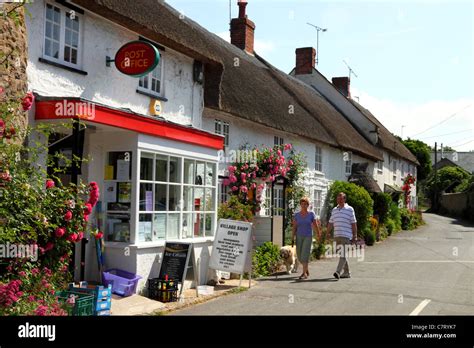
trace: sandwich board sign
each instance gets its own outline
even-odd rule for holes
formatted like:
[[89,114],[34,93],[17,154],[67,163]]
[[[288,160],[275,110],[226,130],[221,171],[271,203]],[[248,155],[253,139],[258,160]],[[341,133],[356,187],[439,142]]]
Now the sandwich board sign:
[[192,249],[192,243],[166,242],[162,261],[159,275],[159,279],[165,279],[166,274],[170,280],[171,279],[181,282],[180,297],[184,287],[184,282],[186,278],[186,274],[191,253]]
[[215,237],[209,264],[209,267],[216,270],[241,274],[241,278],[245,272],[251,272],[252,233],[252,223],[225,219],[219,219],[217,230]]

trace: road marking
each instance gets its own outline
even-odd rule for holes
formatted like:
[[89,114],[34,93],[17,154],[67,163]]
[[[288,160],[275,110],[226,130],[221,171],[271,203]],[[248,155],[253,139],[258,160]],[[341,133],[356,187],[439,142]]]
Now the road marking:
[[368,264],[384,264],[403,263],[474,263],[474,261],[468,260],[401,260],[399,261],[366,261],[363,263]]
[[415,316],[419,314],[431,301],[430,299],[425,299],[408,315],[413,316]]

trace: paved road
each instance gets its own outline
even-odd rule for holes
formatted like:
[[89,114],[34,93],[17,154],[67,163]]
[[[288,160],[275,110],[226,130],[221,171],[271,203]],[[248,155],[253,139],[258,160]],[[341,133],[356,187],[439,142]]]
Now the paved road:
[[474,226],[450,218],[429,214],[423,214],[427,224],[414,231],[405,231],[398,233],[381,243],[366,249],[363,257],[350,259],[353,278],[336,281],[332,278],[336,265],[336,259],[328,259],[310,263],[310,278],[305,281],[297,281],[297,274],[266,278],[259,281],[258,285],[244,292],[219,298],[172,314],[177,315],[382,315],[386,314],[399,315],[474,315]]

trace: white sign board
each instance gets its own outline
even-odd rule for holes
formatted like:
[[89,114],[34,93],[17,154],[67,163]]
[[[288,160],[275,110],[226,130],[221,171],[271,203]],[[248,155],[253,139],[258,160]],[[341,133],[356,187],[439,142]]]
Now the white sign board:
[[222,271],[242,274],[247,271],[250,271],[251,263],[251,253],[252,247],[251,243],[252,229],[252,223],[223,219],[219,219],[218,225],[209,265],[210,268]]

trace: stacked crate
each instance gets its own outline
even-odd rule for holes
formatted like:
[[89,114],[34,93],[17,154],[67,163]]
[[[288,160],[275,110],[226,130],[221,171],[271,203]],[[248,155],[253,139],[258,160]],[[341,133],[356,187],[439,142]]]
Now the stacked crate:
[[70,284],[69,289],[72,291],[86,293],[90,294],[94,296],[94,316],[110,316],[112,293],[112,285],[109,285],[106,287],[99,285],[88,285],[87,282],[81,282],[78,288],[74,284]]

